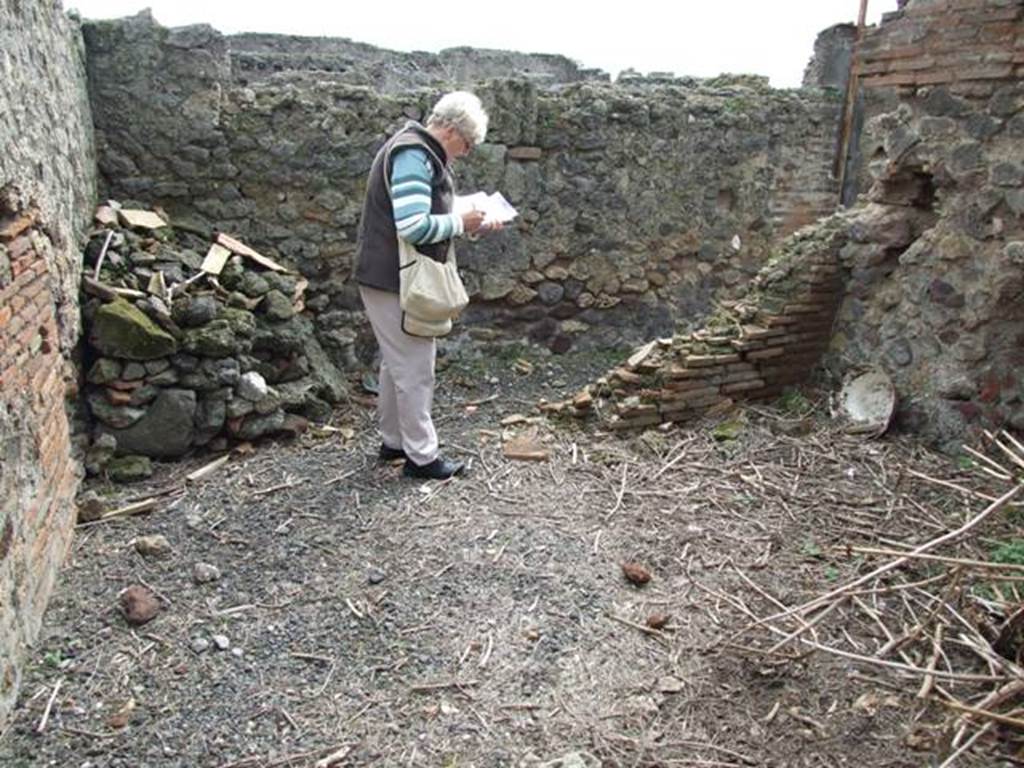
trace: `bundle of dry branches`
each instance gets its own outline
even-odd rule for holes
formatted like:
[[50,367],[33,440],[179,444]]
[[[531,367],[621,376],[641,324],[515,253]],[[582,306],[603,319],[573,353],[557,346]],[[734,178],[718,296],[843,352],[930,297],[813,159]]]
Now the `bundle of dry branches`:
[[[987,453],[967,447],[982,488],[971,488],[908,469],[908,475],[965,496],[976,507],[960,526],[946,524],[944,533],[919,543],[902,546],[879,530],[875,538],[887,542],[887,547],[846,545],[834,554],[840,557],[861,559],[863,574],[797,605],[786,605],[741,573],[743,579],[771,609],[759,613],[735,597],[731,602],[751,619],[726,645],[772,664],[788,664],[818,652],[838,656],[856,665],[874,668],[921,701],[921,709],[939,712],[936,744],[942,753],[940,768],[951,766],[975,747],[981,747],[986,734],[1009,736],[1024,730],[1024,569],[1024,542],[1008,538],[1019,529],[1013,518],[1024,504],[1024,445],[1005,431],[995,434],[985,432]],[[844,630],[854,624],[873,629],[865,634],[877,638],[876,648],[865,647]]]

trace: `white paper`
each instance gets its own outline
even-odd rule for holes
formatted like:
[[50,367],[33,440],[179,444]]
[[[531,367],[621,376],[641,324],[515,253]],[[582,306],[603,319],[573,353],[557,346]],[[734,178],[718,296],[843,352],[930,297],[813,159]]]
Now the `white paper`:
[[506,200],[500,192],[495,192],[489,195],[484,192],[478,192],[471,195],[455,197],[453,203],[453,212],[460,215],[469,211],[476,210],[484,213],[484,224],[499,223],[503,224],[513,220],[518,215],[518,211]]

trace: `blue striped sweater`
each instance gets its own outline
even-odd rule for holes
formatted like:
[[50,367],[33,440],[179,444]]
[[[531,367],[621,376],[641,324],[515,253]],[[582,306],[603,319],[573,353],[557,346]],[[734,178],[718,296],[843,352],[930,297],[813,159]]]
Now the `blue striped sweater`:
[[463,234],[462,217],[457,214],[431,214],[431,193],[432,167],[425,150],[415,147],[401,148],[393,155],[390,191],[397,235],[410,244],[417,245],[436,243]]

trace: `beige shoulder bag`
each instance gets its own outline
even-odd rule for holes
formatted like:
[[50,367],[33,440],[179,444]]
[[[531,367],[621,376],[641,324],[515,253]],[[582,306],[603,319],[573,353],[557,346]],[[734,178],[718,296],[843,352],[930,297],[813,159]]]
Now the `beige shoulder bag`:
[[403,312],[403,329],[408,333],[421,336],[443,336],[450,332],[452,320],[460,314],[469,303],[469,298],[458,273],[454,245],[449,243],[446,260],[439,262],[419,252],[402,238],[398,238],[399,250],[399,289],[400,305]]

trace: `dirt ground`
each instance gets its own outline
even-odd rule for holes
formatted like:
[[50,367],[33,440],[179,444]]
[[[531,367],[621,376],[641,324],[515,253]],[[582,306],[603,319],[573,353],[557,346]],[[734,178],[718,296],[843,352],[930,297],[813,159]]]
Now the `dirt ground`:
[[[763,615],[779,604],[794,605],[856,575],[865,563],[835,550],[851,542],[912,541],[946,517],[961,519],[971,506],[962,496],[916,480],[905,468],[966,483],[956,464],[896,435],[872,441],[842,433],[815,399],[747,407],[719,419],[626,437],[604,433],[597,424],[524,423],[551,452],[548,462],[510,461],[501,455],[503,417],[530,414],[537,397],[557,398],[593,378],[600,363],[570,355],[516,366],[507,355],[451,365],[441,373],[435,416],[447,452],[471,462],[467,475],[445,483],[403,480],[399,466],[376,463],[377,440],[368,403],[339,410],[332,430],[313,430],[292,443],[263,443],[194,483],[184,479],[212,457],[161,466],[150,481],[129,487],[94,484],[114,507],[164,491],[156,511],[80,526],[26,674],[18,707],[0,745],[3,766],[278,768],[286,766],[750,766],[935,766],[944,713],[914,697],[914,687],[892,674],[822,652],[789,660],[754,651],[744,605]],[[161,612],[153,621],[133,628],[121,614],[119,595],[132,584],[147,587],[159,597]],[[821,623],[822,636],[863,649],[879,643],[868,625]],[[998,765],[983,738],[956,765]],[[135,542],[158,533],[168,539],[170,553],[142,555]],[[653,575],[643,587],[624,579],[621,563],[637,563]],[[202,582],[196,564],[215,565],[220,577]],[[660,630],[646,626],[653,613],[669,618]],[[727,418],[735,438],[716,429]]]

